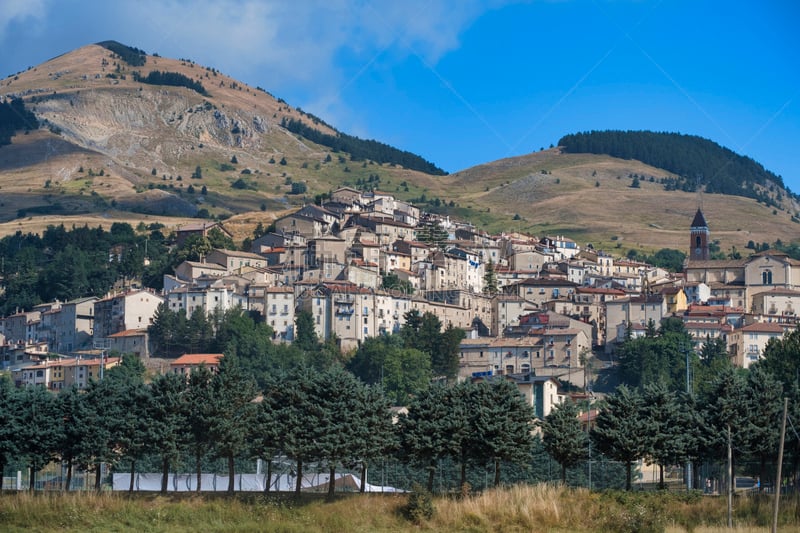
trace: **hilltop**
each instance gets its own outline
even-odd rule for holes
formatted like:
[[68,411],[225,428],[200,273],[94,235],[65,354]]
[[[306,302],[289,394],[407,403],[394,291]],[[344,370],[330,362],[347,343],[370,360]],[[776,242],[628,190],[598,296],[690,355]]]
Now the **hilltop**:
[[342,185],[382,190],[490,231],[514,230],[538,234],[561,234],[608,249],[685,248],[686,230],[697,204],[702,203],[715,239],[719,239],[723,250],[755,242],[791,241],[797,232],[797,200],[777,182],[758,182],[758,195],[702,194],[665,185],[681,180],[683,175],[636,160],[553,148],[487,163],[449,175],[424,158],[376,141],[366,141],[338,132],[334,127],[258,87],[253,87],[188,59],[168,59],[111,41],[81,47],[0,81],[0,100],[22,99],[41,127],[17,132],[10,145],[0,148],[0,234],[32,230],[63,219],[67,224],[87,219],[162,222],[172,227],[191,217],[226,219],[241,239],[255,226]]

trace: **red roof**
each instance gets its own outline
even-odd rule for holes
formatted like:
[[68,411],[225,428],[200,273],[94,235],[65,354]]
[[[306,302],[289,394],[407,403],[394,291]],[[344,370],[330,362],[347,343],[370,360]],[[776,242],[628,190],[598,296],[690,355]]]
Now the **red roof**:
[[198,365],[202,364],[209,365],[218,365],[224,354],[207,354],[184,354],[171,363],[171,366],[177,366]]

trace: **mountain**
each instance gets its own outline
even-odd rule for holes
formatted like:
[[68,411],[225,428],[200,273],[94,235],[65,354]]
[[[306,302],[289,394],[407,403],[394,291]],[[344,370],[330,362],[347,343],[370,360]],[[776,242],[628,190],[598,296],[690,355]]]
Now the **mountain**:
[[[565,146],[495,161],[448,175],[422,157],[377,141],[354,138],[259,87],[249,86],[218,71],[186,59],[166,59],[110,40],[74,50],[0,81],[0,99],[7,108],[24,100],[25,120],[19,122],[11,144],[0,147],[0,234],[37,230],[55,222],[101,224],[113,220],[162,222],[172,226],[192,217],[220,217],[239,239],[251,233],[254,226],[342,185],[382,190],[490,231],[522,231],[537,234],[561,234],[611,250],[684,248],[689,224],[698,204],[702,204],[713,234],[724,250],[754,242],[792,241],[798,230],[797,198],[783,188],[779,178],[751,179],[753,195],[697,194],[685,186],[700,170],[679,168],[645,157],[647,149],[631,154],[571,153],[585,150],[563,138]],[[709,149],[701,138],[689,138],[685,146],[705,157]],[[685,147],[673,156],[682,162]]]

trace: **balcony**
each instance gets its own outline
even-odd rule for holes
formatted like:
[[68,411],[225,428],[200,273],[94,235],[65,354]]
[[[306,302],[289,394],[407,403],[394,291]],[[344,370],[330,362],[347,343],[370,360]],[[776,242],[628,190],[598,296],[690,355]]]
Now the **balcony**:
[[343,307],[337,307],[336,311],[334,312],[338,315],[351,315],[355,312],[353,308]]

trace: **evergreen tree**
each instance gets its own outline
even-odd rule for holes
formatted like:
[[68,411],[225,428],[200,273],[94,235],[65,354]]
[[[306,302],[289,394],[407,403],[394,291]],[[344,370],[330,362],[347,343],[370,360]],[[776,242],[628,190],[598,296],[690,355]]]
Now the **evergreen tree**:
[[149,443],[150,449],[160,456],[162,476],[161,485],[161,494],[167,493],[168,488],[168,478],[171,467],[175,465],[179,459],[185,442],[185,432],[186,422],[184,418],[183,401],[182,396],[186,389],[185,376],[171,373],[157,376],[150,385],[152,400],[150,407],[151,439]]
[[496,295],[499,291],[497,276],[495,269],[495,265],[490,258],[486,266],[483,281],[484,283],[483,292],[488,295]]
[[686,462],[695,455],[698,444],[699,436],[697,432],[696,414],[691,403],[669,391],[664,384],[651,384],[645,386],[642,395],[643,399],[642,416],[646,421],[646,427],[651,428],[648,434],[648,455],[659,467],[659,488],[665,488],[664,479],[664,467],[669,465],[682,464]]
[[401,451],[408,460],[428,470],[427,490],[432,493],[434,478],[439,461],[449,457],[459,458],[461,454],[461,442],[468,432],[468,425],[466,421],[466,406],[458,402],[459,394],[454,394],[453,389],[438,385],[432,385],[428,390],[423,392],[411,401],[407,414],[400,417],[397,426]]
[[[271,491],[273,460],[280,450],[281,435],[283,431],[277,420],[277,408],[274,402],[268,400],[266,393],[256,409],[254,419],[249,438],[250,445],[250,453],[253,457],[264,460],[266,464],[264,488],[265,494]],[[273,379],[263,390],[272,391],[276,390],[279,386]]]
[[295,337],[294,344],[303,351],[310,352],[318,349],[319,342],[316,332],[313,315],[308,311],[300,311],[295,318]]
[[317,449],[313,441],[315,425],[318,421],[318,412],[314,399],[315,374],[302,368],[269,386],[263,393],[263,401],[268,403],[263,409],[269,409],[277,426],[281,429],[279,440],[279,448],[287,457],[295,461],[296,467],[295,473],[296,479],[295,492],[299,495],[302,485],[304,464],[315,459]]
[[235,475],[234,462],[235,457],[247,449],[249,444],[247,439],[249,429],[255,421],[256,406],[252,403],[256,395],[255,383],[244,375],[236,358],[226,355],[223,359],[218,373],[214,375],[211,381],[211,397],[209,419],[209,436],[214,445],[215,455],[227,459],[228,469],[228,494],[232,494],[234,490]]
[[63,490],[67,491],[71,490],[71,484],[74,468],[83,454],[83,438],[87,431],[86,427],[87,417],[86,395],[79,390],[75,384],[71,387],[63,391],[58,395],[59,413],[64,422],[64,429],[59,444],[58,449],[61,460],[66,465],[66,473]]
[[[17,456],[19,443],[17,437],[19,431],[20,415],[23,407],[20,403],[20,395],[18,391],[6,376],[0,375],[0,479],[4,474],[6,466]],[[0,483],[0,492],[2,492],[2,483]]]
[[542,420],[538,422],[542,430],[542,442],[549,455],[561,466],[561,478],[562,484],[566,484],[566,473],[568,468],[573,468],[587,457],[588,451],[588,434],[582,430],[578,417],[579,413],[577,406],[572,402],[567,400],[554,406],[549,415]]
[[502,462],[511,462],[522,464],[529,457],[533,443],[531,434],[532,422],[534,415],[532,407],[528,405],[515,384],[504,379],[482,382],[471,387],[467,408],[470,415],[470,428],[469,435],[472,442],[470,446],[471,453],[479,460],[494,462],[494,487],[500,484],[500,466]]
[[196,476],[196,490],[198,494],[202,489],[202,462],[209,452],[213,445],[213,439],[211,433],[212,417],[214,413],[213,396],[214,392],[212,382],[213,372],[203,365],[194,369],[189,374],[187,387],[181,398],[182,419],[186,425],[184,430],[187,436],[187,447],[193,456]]
[[626,472],[626,490],[631,490],[632,482],[632,468],[634,461],[644,457],[648,450],[647,435],[651,430],[642,414],[643,406],[642,395],[624,385],[620,385],[614,393],[607,396],[598,416],[591,434],[595,447],[610,459],[625,462]]
[[29,490],[34,491],[37,472],[56,458],[63,428],[62,420],[59,416],[59,406],[55,396],[42,387],[30,387],[22,390],[19,394],[19,399],[17,405],[21,408],[19,422],[17,426],[16,443],[19,458],[27,464],[29,471]]

